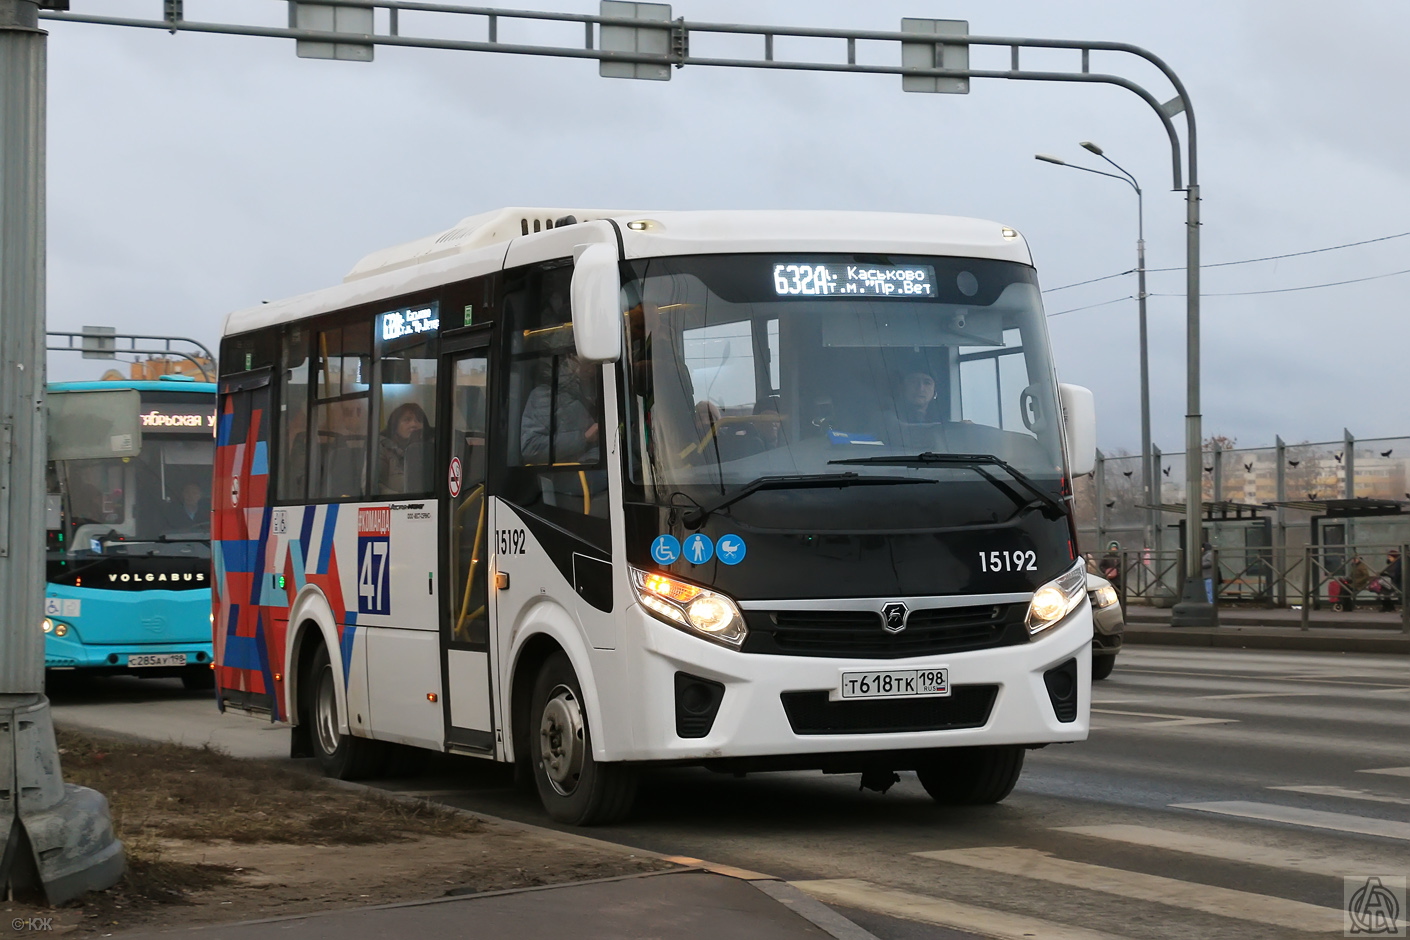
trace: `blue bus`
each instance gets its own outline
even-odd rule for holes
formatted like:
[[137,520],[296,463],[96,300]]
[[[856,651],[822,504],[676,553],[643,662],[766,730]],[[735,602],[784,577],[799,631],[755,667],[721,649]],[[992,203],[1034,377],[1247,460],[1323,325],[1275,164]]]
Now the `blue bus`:
[[[130,674],[151,677],[180,677],[187,689],[212,689],[210,499],[214,443],[216,385],[180,376],[164,376],[159,381],[100,381],[50,383],[51,417],[46,491],[47,563],[43,629],[46,635],[45,664],[47,670],[71,670],[86,675]],[[54,459],[67,452],[65,435],[102,435],[116,425],[138,430],[113,436],[111,456],[82,459]],[[126,391],[126,395],[89,397],[80,393]],[[60,400],[64,417],[53,421]]]

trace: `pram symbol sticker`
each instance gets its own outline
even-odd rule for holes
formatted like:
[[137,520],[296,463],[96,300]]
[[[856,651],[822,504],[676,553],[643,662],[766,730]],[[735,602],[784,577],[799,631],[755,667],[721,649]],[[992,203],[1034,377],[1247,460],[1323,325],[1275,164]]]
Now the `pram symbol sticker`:
[[721,536],[716,544],[717,553],[720,561],[727,565],[734,565],[742,561],[746,553],[746,546],[744,540],[737,535],[732,533]]

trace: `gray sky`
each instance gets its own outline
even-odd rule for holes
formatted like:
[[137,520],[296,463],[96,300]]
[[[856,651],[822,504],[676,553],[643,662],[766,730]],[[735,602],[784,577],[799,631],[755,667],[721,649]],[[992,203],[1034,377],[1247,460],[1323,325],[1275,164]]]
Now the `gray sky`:
[[[135,332],[194,336],[214,346],[227,311],[333,284],[365,253],[447,228],[464,216],[505,205],[670,208],[822,208],[945,213],[993,219],[1020,229],[1030,242],[1045,289],[1135,267],[1135,196],[1126,185],[1033,160],[1036,151],[1106,169],[1076,145],[1093,139],[1144,185],[1149,267],[1184,267],[1184,194],[1171,192],[1169,148],[1157,118],[1130,92],[1099,86],[976,80],[969,96],[902,94],[898,77],[685,69],[665,83],[600,79],[592,62],[378,47],[374,64],[299,60],[288,41],[52,23],[49,47],[49,326],[59,330],[100,323]],[[1098,2],[871,0],[695,0],[673,4],[673,15],[701,21],[897,29],[902,16],[968,19],[973,34],[1130,41],[1163,57],[1183,80],[1197,110],[1205,264],[1303,251],[1410,231],[1410,176],[1403,90],[1410,82],[1401,39],[1410,32],[1410,6],[1388,2]],[[1345,250],[1204,271],[1204,429],[1235,437],[1242,446],[1288,441],[1410,434],[1406,389],[1410,320],[1403,313],[1410,274],[1316,290],[1224,298],[1210,294],[1296,287],[1410,270],[1410,237]],[[1134,299],[1051,318],[1060,376],[1096,392],[1102,449],[1139,448],[1136,306]],[[1184,275],[1181,271],[1149,275],[1154,441],[1168,452],[1184,446]],[[286,23],[286,5],[274,0],[186,0],[187,19]],[[1045,295],[1050,314],[1135,295],[1133,275]],[[160,17],[161,0],[71,0],[75,11]],[[1093,70],[1118,72],[1170,98],[1155,71],[1128,57],[1094,57]],[[457,28],[403,14],[402,31],[482,38],[483,18]],[[53,378],[94,377],[97,364],[66,356],[50,360]],[[546,0],[517,8],[596,13],[596,0]],[[1025,54],[1025,67],[1075,67],[1076,53]],[[536,38],[576,46],[582,29],[575,25]],[[1006,68],[1005,53],[974,51],[974,67]],[[692,53],[728,55],[742,50],[698,39]],[[535,38],[524,25],[501,25],[501,41]]]

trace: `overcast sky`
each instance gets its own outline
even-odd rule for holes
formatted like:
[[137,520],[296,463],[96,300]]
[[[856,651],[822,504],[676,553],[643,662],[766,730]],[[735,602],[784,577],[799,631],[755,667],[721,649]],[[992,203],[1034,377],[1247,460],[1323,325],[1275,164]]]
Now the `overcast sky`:
[[[334,284],[365,253],[451,227],[459,218],[504,205],[669,208],[825,208],[943,213],[993,219],[1021,230],[1031,245],[1043,287],[1051,289],[1135,266],[1136,197],[1121,183],[1034,161],[1036,151],[1107,169],[1076,144],[1095,140],[1145,188],[1149,267],[1184,268],[1184,194],[1173,192],[1168,142],[1154,113],[1133,94],[1113,87],[977,80],[968,96],[902,94],[899,77],[683,68],[668,83],[599,79],[595,62],[379,47],[373,64],[298,59],[288,41],[49,22],[49,328],[70,330],[97,323],[135,332],[194,336],[214,347],[226,312]],[[968,19],[973,34],[1134,42],[1161,56],[1184,81],[1197,111],[1206,265],[1297,252],[1410,232],[1410,123],[1406,119],[1408,4],[1385,2],[1069,2],[695,0],[672,7],[689,20],[896,30],[903,16]],[[1213,294],[1299,287],[1410,270],[1410,237],[1284,260],[1204,271],[1204,429],[1236,438],[1241,447],[1287,441],[1408,434],[1406,275],[1314,290],[1226,297]],[[1090,386],[1097,395],[1101,448],[1139,449],[1136,301],[1130,299],[1050,319],[1061,380]],[[1184,270],[1149,275],[1154,442],[1171,452],[1184,446]],[[188,20],[286,23],[286,5],[275,0],[185,0]],[[1134,274],[1044,295],[1049,314],[1135,295]],[[402,33],[483,38],[484,19],[402,16]],[[1131,77],[1163,100],[1173,93],[1151,68],[1128,56],[1093,56],[1093,69]],[[74,11],[160,18],[162,0],[71,0]],[[51,358],[53,378],[92,377],[98,362]],[[1076,53],[1025,54],[1024,67],[1076,68]],[[546,0],[519,8],[596,13],[597,0]],[[1007,53],[974,51],[974,67],[1006,68]],[[500,41],[535,39],[525,26],[504,23]],[[698,37],[694,54],[744,54]],[[536,37],[576,46],[581,26]]]

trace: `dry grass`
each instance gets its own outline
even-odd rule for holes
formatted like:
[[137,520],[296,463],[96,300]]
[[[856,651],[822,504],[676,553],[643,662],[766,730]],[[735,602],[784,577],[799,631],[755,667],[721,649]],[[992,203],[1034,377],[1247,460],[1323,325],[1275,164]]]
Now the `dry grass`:
[[394,801],[371,794],[336,788],[319,778],[259,761],[240,760],[209,748],[194,749],[177,745],[110,741],[70,731],[57,733],[66,781],[98,789],[107,796],[119,839],[138,845],[162,839],[209,842],[359,845],[403,841],[426,835],[445,835],[475,832],[481,824],[471,818],[442,807]]

